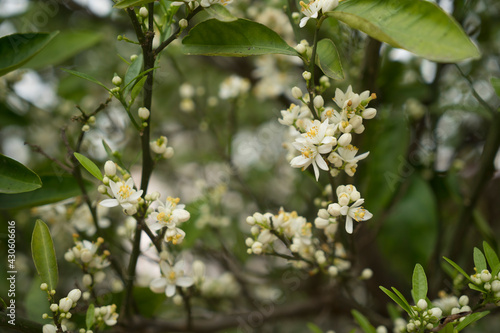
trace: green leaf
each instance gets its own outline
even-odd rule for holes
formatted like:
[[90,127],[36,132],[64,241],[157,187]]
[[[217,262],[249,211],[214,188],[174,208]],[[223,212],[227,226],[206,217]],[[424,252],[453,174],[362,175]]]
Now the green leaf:
[[122,0],[118,2],[113,6],[116,8],[124,9],[125,8],[137,6],[142,6],[146,4],[153,2],[157,0]]
[[481,273],[482,270],[486,270],[487,268],[486,259],[484,255],[481,250],[475,247],[474,248],[473,254],[474,264],[478,273]]
[[420,264],[416,264],[414,270],[412,280],[412,294],[415,305],[421,299],[426,299],[427,295],[428,287],[427,280],[425,272],[423,268]]
[[[40,290],[40,286],[42,282],[38,275],[34,275],[29,285],[26,285],[25,290],[26,295],[22,301],[25,307],[25,317],[30,320],[43,325],[47,323],[47,320],[42,318],[44,313],[51,313],[50,308],[50,304],[47,300],[47,293]],[[42,331],[41,325],[39,330]]]
[[76,158],[84,168],[96,178],[100,180],[101,181],[103,180],[103,176],[99,168],[89,159],[83,155],[76,152],[75,151],[74,155]]
[[318,65],[326,76],[336,80],[340,80],[344,79],[344,75],[340,58],[339,54],[335,45],[332,40],[328,39],[323,39],[317,43],[317,61]]
[[490,311],[482,311],[484,312],[479,312],[473,313],[465,317],[465,319],[459,323],[456,327],[456,330],[459,332],[465,328],[469,325],[479,320],[484,317],[490,313]]
[[216,19],[223,22],[229,22],[236,21],[238,17],[236,17],[229,12],[230,11],[226,9],[226,7],[220,4],[214,4],[212,5],[204,8],[206,12],[210,14],[210,16],[211,16]]
[[316,325],[312,323],[307,323],[307,326],[311,333],[323,333],[323,331]]
[[73,75],[84,79],[97,84],[104,88],[105,89],[109,92],[110,92],[110,89],[109,89],[102,83],[93,77],[87,74],[76,71],[71,70],[67,69],[62,69],[66,72]]
[[396,303],[411,316],[413,313],[413,311],[405,299],[404,301],[394,293],[391,291],[381,286],[378,287],[385,293]]
[[500,78],[491,77],[490,81],[493,87],[496,94],[500,97]]
[[42,283],[47,283],[49,290],[55,290],[58,282],[58,270],[56,257],[52,239],[50,233],[49,229],[45,223],[42,220],[38,219],[35,224],[32,236],[31,245],[32,256],[37,271],[40,276]]
[[452,333],[456,332],[454,330],[453,323],[449,323],[444,327],[445,328],[441,330],[440,333]]
[[471,58],[480,58],[480,52],[456,21],[435,4],[428,1],[416,0],[351,0],[344,1],[333,11],[326,14],[347,24],[353,28],[360,30],[374,38],[396,47],[405,49],[419,56],[438,62],[456,62]]
[[[0,209],[15,209],[20,208],[33,207],[56,202],[82,194],[74,177],[67,175],[62,176],[56,175],[47,175],[45,176],[40,176],[43,186],[35,191],[15,194],[0,194]],[[90,188],[93,186],[90,182],[86,182],[86,187]]]
[[298,53],[283,40],[277,33],[263,25],[246,19],[240,19],[230,22],[222,22],[216,19],[209,19],[196,25],[183,40],[183,52],[187,54],[198,55],[227,56],[245,56],[271,54],[282,54],[294,56],[298,56]]
[[25,64],[47,46],[50,41],[58,34],[58,31],[50,33],[17,33],[0,38],[0,54],[2,55],[0,58],[0,77],[24,65]]
[[497,255],[491,246],[485,241],[483,241],[483,247],[486,258],[492,273],[492,275],[496,275],[497,272],[495,272],[496,269],[500,263],[500,261]]
[[124,95],[127,95],[129,90],[133,87],[129,86],[136,78],[141,72],[143,65],[143,57],[142,52],[132,63],[127,70],[127,71],[124,78],[125,86],[124,91]]
[[147,79],[147,76],[144,76],[143,78],[136,83],[132,89],[131,94],[131,99],[130,104],[132,104],[135,100],[141,91]]
[[51,43],[36,56],[23,66],[24,67],[36,69],[42,68],[51,65],[56,65],[61,63],[66,60],[71,58],[83,51],[91,47],[97,43],[102,39],[103,35],[94,31],[63,31],[53,39]]
[[86,324],[87,330],[91,330],[95,320],[95,308],[94,304],[90,304],[87,310],[86,317]]
[[413,314],[413,311],[411,307],[406,299],[402,293],[394,287],[391,287],[391,288],[395,293],[395,294],[399,296],[399,297],[405,304],[410,310]]
[[470,283],[468,284],[469,288],[482,293],[483,293],[487,292],[482,288],[478,286],[473,283]]
[[457,264],[450,259],[443,257],[443,259],[449,263],[452,266],[460,273],[465,277],[471,282],[473,282],[468,274]]
[[356,310],[351,310],[351,313],[358,324],[365,333],[376,333],[376,329],[372,326],[367,318],[358,311]]
[[0,193],[19,193],[32,191],[41,187],[42,183],[38,175],[31,170],[15,160],[1,154],[0,155]]

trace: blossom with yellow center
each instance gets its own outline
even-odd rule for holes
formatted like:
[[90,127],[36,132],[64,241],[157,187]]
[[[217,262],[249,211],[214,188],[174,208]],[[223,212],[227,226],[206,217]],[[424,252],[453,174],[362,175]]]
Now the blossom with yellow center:
[[160,261],[160,266],[162,277],[157,278],[152,280],[150,284],[150,288],[153,292],[158,293],[165,293],[167,297],[172,297],[176,292],[176,287],[190,287],[194,282],[193,278],[189,276],[185,276],[184,267],[185,265],[182,259],[173,266],[166,262],[167,261]]
[[114,207],[120,205],[126,210],[131,209],[137,204],[138,200],[142,194],[143,190],[136,191],[134,188],[134,184],[132,178],[129,178],[125,183],[121,182],[116,183],[110,179],[109,184],[114,199],[106,199],[100,202],[100,205],[107,207]]

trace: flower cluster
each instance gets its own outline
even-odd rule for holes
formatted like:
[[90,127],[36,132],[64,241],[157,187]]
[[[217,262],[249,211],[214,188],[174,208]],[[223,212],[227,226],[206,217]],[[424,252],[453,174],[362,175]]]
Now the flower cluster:
[[428,309],[428,304],[426,300],[420,299],[417,303],[417,305],[412,307],[414,314],[406,326],[407,332],[421,332],[424,330],[430,330],[434,328],[435,324],[437,324],[442,314],[442,310],[438,307],[435,307]]
[[[327,211],[333,218],[342,215],[346,217],[346,223],[345,227],[347,232],[351,234],[353,231],[353,219],[357,222],[365,221],[371,218],[373,215],[361,206],[364,202],[364,199],[362,199],[359,191],[357,191],[356,187],[352,185],[342,185],[337,188],[336,193],[339,202],[330,204]],[[324,220],[319,222],[323,225],[325,224]]]
[[484,269],[479,272],[470,276],[471,281],[472,281],[476,288],[472,288],[479,291],[484,292],[486,300],[492,299],[500,306],[500,273],[493,275],[488,269]]
[[309,94],[303,95],[299,87],[292,88],[292,96],[303,102],[301,106],[293,104],[286,110],[281,111],[282,118],[278,121],[284,125],[294,128],[297,132],[297,137],[292,145],[297,150],[302,154],[295,157],[290,161],[291,167],[306,169],[312,164],[317,181],[319,177],[319,169],[330,172],[333,177],[337,176],[342,169],[351,177],[355,174],[359,161],[367,157],[368,153],[357,155],[359,149],[351,144],[353,133],[358,134],[362,133],[365,128],[363,124],[363,119],[372,119],[376,114],[376,109],[367,107],[368,103],[377,96],[368,91],[358,94],[352,92],[351,85],[345,93],[337,88],[334,100],[339,110],[331,106],[325,106],[324,100],[321,95],[315,96],[313,101],[314,113],[319,119],[313,119],[313,113],[309,106]]
[[166,243],[171,242],[174,244],[180,244],[185,237],[185,232],[178,226],[190,219],[190,213],[184,209],[184,205],[179,205],[180,198],[168,197],[165,202],[156,199],[158,206],[148,217],[149,227],[152,231],[159,231],[164,232],[164,239]]
[[95,272],[101,270],[106,267],[110,265],[110,262],[106,259],[110,255],[109,251],[105,250],[100,255],[98,252],[99,248],[104,242],[103,238],[99,237],[96,242],[91,242],[87,240],[79,241],[78,239],[78,235],[73,235],[75,244],[76,245],[71,248],[65,253],[64,257],[66,261],[78,264],[85,272]]
[[171,265],[168,260],[160,260],[160,263],[159,263],[162,275],[161,277],[154,279],[150,282],[150,289],[155,293],[165,293],[167,297],[171,297],[175,295],[177,287],[189,287],[193,285],[194,281],[192,277],[186,276],[184,268],[185,264],[183,260],[178,261],[175,265]]
[[112,326],[116,325],[119,314],[115,312],[117,307],[115,304],[111,304],[113,305],[109,305],[100,307],[96,307],[94,310],[95,325],[99,327],[101,327],[105,325],[108,326]]
[[150,142],[150,147],[151,151],[161,158],[167,159],[172,157],[174,155],[174,151],[173,147],[169,146],[167,146],[168,142],[168,139],[164,136],[160,136],[159,138],[155,140]]
[[300,1],[301,11],[306,17],[302,18],[299,25],[301,28],[305,26],[307,22],[310,18],[318,18],[318,14],[320,13],[322,14],[326,12],[331,11],[337,7],[339,3],[339,0],[314,0],[306,4],[302,1]]

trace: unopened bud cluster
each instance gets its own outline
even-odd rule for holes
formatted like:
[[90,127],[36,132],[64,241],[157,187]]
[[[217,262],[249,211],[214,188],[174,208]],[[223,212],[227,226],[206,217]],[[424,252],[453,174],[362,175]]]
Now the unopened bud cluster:
[[426,330],[431,330],[438,324],[440,319],[442,315],[442,311],[439,307],[435,307],[428,309],[428,304],[426,300],[420,299],[415,306],[411,307],[414,311],[414,315],[409,321],[406,326],[407,332],[422,332]]

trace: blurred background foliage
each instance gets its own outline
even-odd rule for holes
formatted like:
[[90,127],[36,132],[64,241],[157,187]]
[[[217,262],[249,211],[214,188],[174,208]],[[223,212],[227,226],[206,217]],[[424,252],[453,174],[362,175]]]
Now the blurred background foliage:
[[[445,0],[437,2],[454,16],[483,53],[481,59],[454,64],[433,63],[375,41],[329,18],[320,33],[332,39],[339,49],[346,79],[334,82],[324,97],[332,98],[336,87],[345,90],[350,83],[357,92],[368,89],[376,93],[378,114],[355,145],[371,153],[354,178],[342,177],[338,183],[354,183],[366,200],[366,208],[375,214],[349,241],[355,269],[371,268],[375,274],[356,294],[356,301],[372,309],[374,323],[386,323],[377,316],[386,316],[388,299],[377,286],[394,286],[408,292],[414,263],[421,263],[429,274],[431,300],[442,290],[449,293],[453,278],[440,258],[445,255],[472,271],[472,248],[487,240],[498,252],[500,183],[498,178],[499,158],[495,158],[493,171],[481,184],[481,153],[491,129],[498,129],[496,112],[500,101],[489,82],[491,77],[500,77],[500,3],[495,0]],[[291,303],[319,295],[326,280],[318,276],[306,277],[273,259],[247,256],[244,240],[248,230],[244,219],[256,211],[295,210],[312,221],[326,197],[309,172],[292,169],[287,161],[287,130],[277,122],[278,114],[292,102],[290,87],[302,85],[300,61],[284,56],[233,58],[185,56],[176,42],[163,53],[156,73],[152,114],[152,139],[164,134],[175,149],[175,157],[157,165],[150,187],[165,196],[179,196],[193,216],[185,226],[187,236],[182,248],[212,264],[213,272],[232,271],[240,287],[237,298],[210,297],[194,305],[202,310],[223,312],[248,307],[247,293],[253,297],[272,300],[274,305]],[[65,173],[56,163],[32,151],[25,142],[40,146],[47,155],[64,162],[69,158],[60,130],[64,128],[70,144],[74,145],[83,125],[71,120],[80,113],[75,105],[90,113],[107,100],[108,93],[98,86],[63,72],[62,67],[90,74],[110,88],[114,72],[124,78],[131,55],[141,53],[138,45],[116,40],[119,34],[134,40],[134,32],[124,11],[111,10],[111,1],[3,0],[0,4],[0,35],[31,31],[61,31],[52,44],[21,69],[0,78],[0,152],[19,161],[45,177],[64,177]],[[50,224],[59,255],[71,246],[71,233],[79,230],[73,216],[82,199],[75,197],[51,206],[13,208],[6,200],[2,205],[2,219],[17,221],[17,270],[27,273],[18,277],[18,315],[39,322],[46,306],[30,259],[29,241],[36,215]],[[132,171],[137,184],[139,177],[140,140],[118,102],[112,101],[85,137],[81,152],[101,167],[108,158],[102,143],[103,139]],[[329,311],[304,311],[298,324],[287,318],[264,324],[259,332],[305,332],[308,320],[323,328],[343,332],[353,325],[349,312],[350,305],[346,303],[328,306]],[[298,42],[283,10],[284,1],[255,1],[241,0],[227,6],[235,16],[252,18],[276,30],[292,47]],[[143,316],[182,317],[183,309],[146,288],[152,265],[146,254],[139,267],[139,286],[135,297]],[[114,256],[125,262],[129,247],[127,222],[115,211],[107,213],[112,226],[102,230]],[[233,75],[238,75],[249,87],[224,100],[223,85]],[[61,260],[61,274],[69,291],[81,274]],[[120,282],[114,276],[100,297],[120,301]],[[92,201],[101,199],[96,190],[97,184],[87,173]],[[69,183],[57,191],[72,198],[75,184]],[[5,271],[0,271],[0,290],[6,290]],[[472,210],[464,223],[460,222],[466,206]],[[298,32],[300,38],[309,37],[308,27]],[[469,207],[471,196],[477,196],[477,206]],[[7,251],[3,234],[1,252]],[[487,324],[477,330],[487,332]]]

